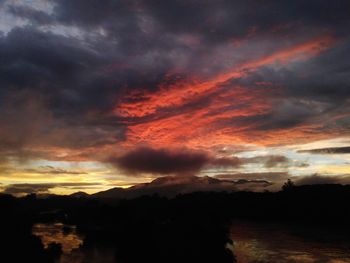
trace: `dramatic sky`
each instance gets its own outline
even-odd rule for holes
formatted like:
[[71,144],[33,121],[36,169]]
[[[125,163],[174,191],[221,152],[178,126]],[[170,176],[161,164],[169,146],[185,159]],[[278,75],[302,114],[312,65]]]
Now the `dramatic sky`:
[[[91,193],[117,186],[126,187],[162,176],[172,175],[176,176],[207,175],[222,179],[235,180],[245,179],[257,190],[257,181],[272,183],[266,189],[278,189],[288,177],[300,184],[319,183],[350,183],[350,0],[297,0],[291,1],[247,0],[243,1],[223,0],[0,0],[0,191],[17,194],[34,192],[69,193],[81,190]],[[267,185],[262,183],[261,191]]]

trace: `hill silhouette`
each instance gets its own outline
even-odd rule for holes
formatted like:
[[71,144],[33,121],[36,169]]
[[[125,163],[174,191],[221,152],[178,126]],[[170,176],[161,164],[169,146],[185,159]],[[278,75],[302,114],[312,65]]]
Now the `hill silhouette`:
[[200,177],[196,176],[163,176],[155,179],[149,183],[138,184],[128,188],[114,188],[91,195],[91,197],[98,198],[124,198],[128,199],[148,195],[159,194],[157,195],[168,197],[175,197],[176,195],[194,192],[219,192],[223,191],[227,192],[238,191],[252,186],[253,185],[258,185],[263,187],[268,186],[272,183],[264,180],[249,180],[241,179],[236,181],[226,180],[222,180],[207,176]]
[[[311,185],[299,186],[289,183],[281,192],[213,191],[201,191],[179,194],[170,198],[154,194],[150,194],[134,198],[112,198],[107,201],[103,198],[87,198],[85,194],[68,196],[49,196],[45,198],[37,198],[34,194],[21,198],[16,198],[9,195],[0,195],[1,222],[0,226],[3,233],[0,238],[4,245],[6,257],[10,258],[11,263],[24,262],[28,260],[35,262],[53,262],[61,253],[59,245],[54,243],[45,249],[38,238],[31,234],[32,224],[40,222],[60,222],[77,226],[77,230],[84,238],[84,245],[78,250],[88,257],[93,257],[86,252],[108,247],[112,251],[116,262],[132,263],[141,261],[148,262],[235,262],[235,258],[228,246],[233,244],[229,234],[232,220],[246,220],[258,222],[281,223],[309,226],[319,225],[334,230],[334,236],[341,232],[340,238],[344,238],[350,241],[350,233],[349,229],[350,213],[345,204],[350,197],[350,185]],[[197,178],[162,178],[151,183],[132,188],[141,189],[151,187],[152,191],[158,186],[172,186],[194,181],[198,182]],[[204,177],[199,185],[220,185],[223,183]],[[231,188],[236,184],[230,183]],[[148,192],[143,190],[139,194]]]

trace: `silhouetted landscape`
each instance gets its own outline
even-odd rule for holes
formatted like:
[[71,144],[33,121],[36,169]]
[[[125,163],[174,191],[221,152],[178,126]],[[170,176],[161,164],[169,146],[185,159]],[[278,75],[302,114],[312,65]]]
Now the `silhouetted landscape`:
[[[131,199],[116,198],[100,195],[82,195],[38,197],[34,194],[19,198],[4,194],[0,195],[1,219],[1,233],[3,256],[15,263],[22,262],[106,262],[235,262],[234,248],[236,243],[230,232],[233,222],[252,222],[264,225],[275,224],[285,224],[299,231],[299,235],[307,235],[311,233],[311,238],[323,242],[350,242],[350,210],[344,206],[344,200],[350,199],[350,185],[314,185],[296,186],[286,183],[284,189],[278,192],[196,192],[176,195],[175,197],[164,197],[156,193]],[[62,240],[58,239],[44,245],[41,238],[31,232],[34,225],[38,228],[60,222],[63,235],[69,235],[74,230],[82,240],[77,246],[69,251],[71,257],[64,256],[62,248]],[[312,232],[315,227],[333,232],[322,241],[322,231]],[[97,251],[105,256],[109,253],[110,258],[105,260]],[[65,258],[66,261],[60,261],[60,257]]]

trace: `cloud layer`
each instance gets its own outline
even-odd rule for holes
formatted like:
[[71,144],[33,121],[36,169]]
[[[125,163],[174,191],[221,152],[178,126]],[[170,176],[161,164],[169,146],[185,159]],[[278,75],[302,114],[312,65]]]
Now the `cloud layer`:
[[198,172],[206,166],[215,167],[238,167],[242,162],[237,158],[215,158],[204,152],[184,150],[184,149],[171,150],[161,149],[156,149],[141,147],[126,153],[120,157],[110,158],[108,161],[119,168],[133,175],[140,173],[165,174],[192,175]]
[[350,154],[350,147],[330,147],[326,148],[312,149],[306,150],[302,150],[298,152],[306,153],[321,154]]
[[[232,1],[228,0],[208,1],[186,0],[173,1],[53,0],[16,1],[4,0],[0,7],[0,174],[6,167],[27,162],[96,162],[106,165],[106,159],[128,175],[145,172],[156,174],[193,173],[206,169],[245,165],[250,157],[249,164],[262,164],[264,169],[287,169],[294,160],[273,148],[349,136],[350,113],[350,62],[347,58],[350,51],[350,38],[348,32],[350,25],[350,1],[311,0],[307,1]],[[253,151],[259,147],[269,148],[266,153],[240,158],[233,157],[234,152],[224,154],[217,151],[226,147],[248,148]],[[348,148],[336,149],[330,148],[326,153],[343,153]],[[321,147],[308,153],[324,153]]]
[[22,195],[34,193],[43,194],[47,194],[51,189],[59,187],[66,188],[80,189],[81,188],[95,186],[95,187],[99,185],[99,183],[57,183],[35,184],[30,184],[24,183],[22,184],[14,184],[8,185],[4,188],[3,193],[7,194],[18,195]]

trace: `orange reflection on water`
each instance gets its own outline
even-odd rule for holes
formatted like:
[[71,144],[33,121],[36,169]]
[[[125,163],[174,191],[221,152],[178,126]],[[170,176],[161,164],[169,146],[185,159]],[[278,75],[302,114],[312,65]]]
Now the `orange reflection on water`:
[[33,235],[38,236],[41,240],[46,249],[50,243],[57,243],[62,245],[62,250],[64,254],[68,254],[72,252],[72,250],[79,248],[83,243],[83,239],[76,232],[75,226],[65,226],[63,223],[47,224],[38,223],[33,226],[32,231]]
[[350,245],[348,242],[337,242],[331,239],[326,236],[320,240],[299,234],[302,233],[307,233],[308,229],[302,228],[289,228],[288,226],[268,224],[239,223],[237,222],[233,224],[231,231],[231,237],[234,242],[233,247],[233,252],[238,263],[250,263],[254,262],[267,263],[271,262],[290,263],[313,263],[317,262],[338,263],[350,263],[350,255],[349,251]]

